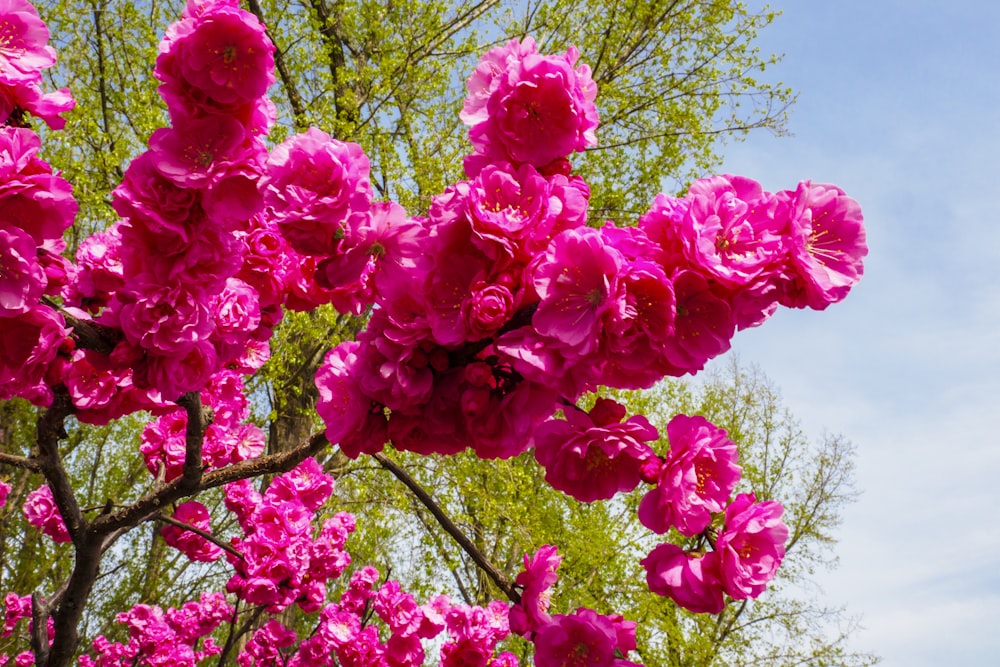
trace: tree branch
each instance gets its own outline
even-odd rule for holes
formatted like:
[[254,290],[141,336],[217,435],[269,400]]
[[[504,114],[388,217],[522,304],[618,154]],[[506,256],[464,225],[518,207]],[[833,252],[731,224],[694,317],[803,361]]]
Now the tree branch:
[[477,546],[461,531],[426,491],[401,467],[383,454],[378,453],[372,455],[382,466],[403,482],[420,501],[434,516],[443,529],[447,532],[506,596],[510,600],[516,604],[521,602],[521,598],[509,578],[490,562]]

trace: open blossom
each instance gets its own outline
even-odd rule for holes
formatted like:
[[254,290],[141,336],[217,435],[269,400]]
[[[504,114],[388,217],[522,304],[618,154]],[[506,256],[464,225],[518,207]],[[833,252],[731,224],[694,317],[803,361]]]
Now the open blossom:
[[792,307],[808,307],[819,310],[843,299],[863,274],[863,260],[868,252],[862,214],[858,203],[836,186],[802,181],[795,190],[778,193],[787,208],[790,219],[790,281],[784,288],[782,304]]
[[[265,28],[255,16],[228,2],[202,2],[200,11],[187,15],[169,28],[161,45],[155,75],[165,83],[164,96],[172,107],[172,114],[193,112],[192,103],[212,109],[239,112],[262,97],[274,81],[274,46],[267,37]],[[187,102],[187,108],[176,108],[178,102]]]
[[0,6],[0,83],[11,84],[21,84],[39,80],[41,76],[40,70],[50,67],[56,62],[56,51],[48,45],[49,31],[36,10],[27,0],[5,0]]
[[367,214],[371,206],[372,193],[369,178],[370,167],[368,158],[358,144],[335,140],[321,130],[311,128],[305,132],[291,137],[271,151],[266,164],[266,171],[259,183],[268,216],[277,222],[279,229],[295,250],[303,254],[324,256],[333,254],[344,235],[344,226],[350,216]]
[[[521,42],[513,41],[486,54],[484,64],[468,81],[471,98],[463,111],[463,120],[471,125],[469,135],[477,153],[465,161],[467,171],[472,177],[488,162],[505,161],[515,164],[528,163],[540,168],[573,152],[581,151],[596,144],[597,111],[594,102],[597,90],[588,65],[576,66],[578,51],[572,47],[562,56],[544,56],[538,53],[530,37]],[[500,71],[490,77],[484,73],[494,66]],[[486,114],[482,113],[484,98]]]
[[672,527],[689,536],[698,534],[711,524],[712,514],[723,510],[740,477],[741,470],[737,463],[738,454],[736,446],[728,437],[725,431],[699,416],[676,415],[668,424],[667,431],[670,447],[659,473],[656,487],[645,494],[640,503],[638,515],[643,525],[657,533],[665,533]]
[[629,492],[640,483],[643,464],[656,455],[647,443],[658,439],[658,431],[641,414],[631,417],[622,423],[626,408],[615,402],[601,397],[589,413],[578,410],[566,409],[566,420],[548,420],[535,433],[535,458],[546,470],[545,479],[552,486],[583,502],[608,499],[620,491]]
[[571,357],[581,357],[597,352],[603,316],[612,308],[617,296],[617,279],[623,258],[615,249],[607,245],[595,229],[566,230],[555,238],[535,270],[534,287],[541,300],[532,322],[536,331],[546,337],[553,339]]
[[[604,667],[614,665],[616,649],[620,650],[618,629],[613,619],[586,608],[581,608],[571,615],[554,615],[548,623],[541,626],[533,638],[535,649],[535,667]],[[631,648],[635,648],[634,627],[632,623]],[[627,646],[619,652],[624,653],[630,650]]]
[[20,229],[14,228],[5,229],[0,225],[0,319],[28,312],[38,304],[47,284],[47,279],[37,257],[37,246],[34,240]]
[[669,597],[682,607],[692,612],[719,614],[724,606],[723,589],[719,579],[719,563],[718,552],[713,551],[703,554],[686,552],[675,544],[665,543],[657,546],[641,563],[646,570],[649,590],[658,595]]
[[697,180],[689,189],[687,217],[681,230],[686,252],[692,266],[727,289],[743,288],[748,285],[781,257],[783,250],[781,222],[774,216],[773,196],[765,193],[759,183],[745,177],[724,175]]
[[781,519],[784,509],[780,503],[774,500],[757,503],[754,494],[740,494],[726,510],[725,527],[718,537],[715,547],[720,559],[720,579],[727,594],[736,599],[756,598],[765,590],[766,586],[774,577],[785,554],[785,544],[789,535],[788,528]]
[[510,609],[509,616],[510,631],[529,639],[539,627],[550,621],[547,611],[550,605],[551,589],[558,579],[557,570],[562,560],[556,546],[544,545],[533,555],[524,554],[524,569],[516,577],[515,584],[521,587],[521,602]]
[[0,480],[0,507],[3,507],[6,503],[8,495],[11,489],[10,485],[2,480]]
[[23,507],[23,513],[27,522],[58,543],[69,542],[71,538],[64,521],[56,506],[52,491],[48,485],[44,484],[28,494]]

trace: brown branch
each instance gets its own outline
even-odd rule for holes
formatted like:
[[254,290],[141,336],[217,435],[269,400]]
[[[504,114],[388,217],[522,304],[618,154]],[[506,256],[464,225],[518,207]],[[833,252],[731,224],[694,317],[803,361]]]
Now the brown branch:
[[185,436],[185,459],[180,484],[183,489],[192,491],[198,487],[204,470],[202,459],[202,450],[206,426],[211,422],[211,417],[207,410],[202,407],[199,391],[189,391],[176,402],[187,412],[187,422]]
[[62,463],[58,447],[59,441],[66,437],[64,421],[74,410],[72,403],[65,387],[55,388],[53,403],[37,421],[37,440],[39,455],[39,469],[44,475],[53,495],[55,503],[73,541],[76,545],[86,525],[71,483]]
[[177,478],[147,494],[131,505],[121,508],[114,512],[97,517],[92,524],[94,530],[104,536],[122,528],[138,525],[170,503],[187,496],[212,488],[243,479],[289,471],[307,457],[319,453],[328,443],[324,433],[318,433],[294,449],[241,462],[202,474],[199,485],[191,491],[182,487],[181,478]]
[[41,464],[36,460],[29,458],[0,452],[0,464],[5,464],[14,467],[29,470],[35,472],[41,472]]
[[461,531],[426,491],[401,467],[383,454],[372,455],[381,465],[407,486],[410,490],[433,515],[441,526],[473,560],[477,565],[511,601],[516,604],[520,603],[521,598],[508,577],[489,561],[479,548]]
[[49,646],[47,634],[47,621],[50,611],[48,605],[43,602],[41,595],[34,591],[31,595],[31,619],[30,646],[35,659],[35,664],[43,665],[47,662],[49,653]]

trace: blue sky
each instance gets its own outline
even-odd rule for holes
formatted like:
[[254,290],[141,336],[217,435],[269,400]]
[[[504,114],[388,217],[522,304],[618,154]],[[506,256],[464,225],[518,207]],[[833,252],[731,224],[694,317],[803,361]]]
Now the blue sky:
[[1000,466],[1000,285],[994,276],[1000,262],[1000,169],[1000,3],[974,1],[780,0],[771,5],[784,13],[760,35],[761,50],[786,54],[769,75],[800,91],[789,125],[794,137],[777,139],[763,132],[726,148],[722,171],[754,176],[770,191],[791,188],[801,179],[836,183],[862,204],[870,249],[863,280],[846,301],[823,312],[784,311],[760,328],[738,335],[733,346],[743,361],[757,363],[782,388],[785,401],[811,434],[842,433],[857,445],[857,480],[864,495],[846,511],[838,548],[841,568],[820,578],[828,600],[861,615],[865,630],[855,636],[852,646],[881,654],[885,667],[998,664],[1000,606],[1000,487],[995,478]]

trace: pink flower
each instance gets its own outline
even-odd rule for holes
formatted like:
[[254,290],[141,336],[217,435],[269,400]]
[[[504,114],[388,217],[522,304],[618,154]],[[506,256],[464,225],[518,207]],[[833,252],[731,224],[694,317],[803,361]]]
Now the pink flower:
[[6,229],[0,225],[0,318],[5,318],[26,313],[38,304],[47,284],[47,279],[37,257],[38,249],[34,240],[20,229],[14,228]]
[[766,268],[780,258],[782,251],[780,223],[774,217],[774,198],[763,191],[759,183],[745,177],[722,175],[696,181],[689,189],[689,206],[685,223],[681,230],[692,266],[727,289],[746,287]]
[[263,95],[274,81],[273,66],[274,46],[267,37],[263,26],[254,15],[223,3],[211,3],[202,11],[171,26],[160,48],[161,53],[157,61],[156,76],[166,82],[168,100],[177,90],[193,89],[192,97],[204,99],[205,103],[223,110],[232,110],[254,102]]
[[49,37],[49,31],[34,7],[25,0],[3,0],[0,4],[0,61],[0,82],[8,84],[20,84],[40,80],[40,70],[50,67],[56,62],[56,51],[47,44]]
[[570,357],[582,357],[597,351],[603,317],[612,307],[617,295],[617,281],[623,258],[617,251],[605,244],[598,231],[590,229],[566,230],[555,238],[535,270],[534,287],[541,300],[532,320],[535,329],[544,336],[555,339]]
[[292,470],[275,478],[268,488],[266,496],[270,501],[299,501],[310,511],[315,512],[330,496],[333,492],[334,486],[334,478],[326,473],[313,457],[308,457]]
[[43,120],[50,129],[57,130],[63,129],[66,121],[61,115],[73,109],[77,103],[66,87],[50,93],[43,93],[35,82],[27,82],[16,85],[8,85],[0,82],[0,119],[7,119],[17,110],[29,113]]
[[656,488],[648,491],[639,504],[638,516],[642,524],[657,533],[665,533],[671,528],[677,528],[683,535],[694,536],[710,525],[713,513],[721,512],[740,478],[741,469],[736,463],[738,456],[736,445],[728,438],[726,432],[699,416],[676,415],[668,424],[667,431],[670,447],[660,470]]
[[664,360],[668,374],[678,376],[688,373],[693,374],[703,369],[707,361],[725,352],[730,348],[736,325],[730,305],[712,292],[706,279],[694,270],[680,270],[672,276],[676,301],[676,313],[673,338],[665,342]]
[[130,298],[121,306],[120,317],[121,328],[130,343],[167,355],[184,355],[201,341],[206,341],[214,329],[214,323],[204,294],[191,286],[179,282],[169,286],[156,287]]
[[54,396],[46,380],[46,374],[57,366],[57,356],[61,345],[70,332],[61,315],[48,306],[38,305],[28,312],[12,317],[4,318],[0,327],[0,399],[6,399],[21,395],[37,405],[49,406]]
[[347,456],[355,458],[362,453],[376,453],[382,449],[387,438],[387,426],[384,413],[380,411],[373,411],[373,400],[362,391],[357,375],[359,362],[358,353],[362,343],[351,341],[342,343],[328,352],[323,365],[318,369],[315,380],[319,393],[316,409],[326,426],[326,434],[330,444],[338,444]]
[[841,301],[863,274],[863,260],[868,251],[862,213],[859,204],[836,186],[802,181],[795,192],[785,191],[777,194],[786,204],[790,221],[790,284],[784,287],[783,304],[792,307],[808,307],[819,310],[825,309],[829,304]]
[[[168,545],[177,549],[185,554],[190,560],[198,562],[215,562],[222,554],[222,549],[203,537],[195,533],[171,524],[166,524],[161,530],[164,540]],[[210,516],[204,505],[196,501],[189,501],[178,505],[175,510],[173,519],[209,533],[211,532]]]
[[30,235],[38,245],[44,245],[46,241],[61,238],[64,231],[72,225],[78,206],[72,195],[72,187],[65,179],[53,174],[51,166],[36,155],[41,145],[39,137],[29,129],[9,127],[0,127],[0,227],[16,227]]
[[70,542],[71,538],[64,521],[56,506],[52,491],[48,485],[43,485],[28,494],[23,505],[23,513],[27,522],[58,543]]
[[515,584],[521,587],[521,602],[510,609],[509,616],[510,631],[529,639],[538,628],[550,621],[550,617],[547,613],[550,604],[551,588],[559,578],[556,572],[562,559],[556,546],[544,545],[533,555],[524,554],[524,569],[516,577]]
[[646,443],[658,439],[658,432],[642,415],[636,415],[621,423],[625,413],[624,407],[613,401],[601,398],[589,414],[577,409],[566,409],[566,420],[548,420],[535,433],[535,458],[546,469],[545,480],[554,487],[583,502],[609,499],[619,492],[632,491],[641,480],[641,470],[645,461],[656,455]]
[[785,553],[785,544],[790,532],[781,519],[784,509],[780,503],[774,500],[757,503],[754,494],[740,494],[726,510],[725,527],[716,541],[715,548],[720,557],[720,578],[725,591],[734,599],[757,598],[765,589],[767,584],[773,579]]
[[690,553],[671,543],[659,544],[641,563],[647,572],[647,584],[650,591],[658,595],[669,597],[680,606],[692,612],[719,614],[724,607],[723,590],[718,574],[719,563],[718,552],[713,551],[705,554]]
[[336,140],[318,129],[311,128],[304,133],[293,136],[272,150],[266,164],[266,173],[259,183],[268,214],[277,222],[282,234],[297,251],[304,254],[333,255],[345,232],[344,226],[351,215],[366,214],[371,206],[370,168],[368,159],[359,145]]
[[181,127],[161,128],[153,132],[149,140],[153,164],[158,171],[177,185],[184,188],[202,188],[214,186],[224,179],[254,153],[245,141],[245,129],[239,121],[228,116],[217,115],[187,120]]
[[8,495],[12,487],[7,483],[0,479],[0,507],[3,507],[6,503]]
[[[470,138],[477,153],[465,162],[467,171],[472,177],[489,161],[505,161],[514,164],[528,163],[540,168],[575,151],[581,151],[596,144],[597,111],[594,102],[597,91],[588,66],[575,67],[578,55],[576,48],[570,48],[564,56],[544,56],[537,54],[529,37],[523,44],[512,43],[499,52],[492,52],[485,57],[486,68],[504,68],[492,77],[484,76],[481,69],[468,81],[473,100],[467,102],[462,117],[467,123],[471,121]],[[486,97],[486,118],[481,111],[482,97]]]
[[547,623],[540,627],[532,640],[535,646],[535,667],[605,667],[613,664],[619,636],[612,620],[589,609],[580,608],[572,616],[556,615]]
[[472,337],[468,340],[476,340],[494,335],[514,315],[514,298],[509,289],[504,285],[492,284],[481,281],[471,286],[471,292],[462,305],[462,311],[466,326]]

